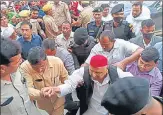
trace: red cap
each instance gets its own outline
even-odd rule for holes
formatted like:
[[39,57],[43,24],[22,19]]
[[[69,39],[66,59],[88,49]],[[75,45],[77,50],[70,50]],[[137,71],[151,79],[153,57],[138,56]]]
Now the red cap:
[[90,61],[90,65],[95,68],[107,66],[108,65],[108,61],[106,57],[102,55],[96,55],[92,57]]

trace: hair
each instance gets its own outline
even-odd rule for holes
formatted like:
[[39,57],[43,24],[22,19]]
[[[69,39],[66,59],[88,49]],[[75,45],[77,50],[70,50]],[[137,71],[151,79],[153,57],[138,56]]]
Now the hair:
[[63,25],[64,24],[69,24],[71,28],[72,26],[72,25],[69,21],[65,21],[61,24]]
[[30,29],[32,29],[32,24],[31,23],[27,21],[23,21],[20,26],[20,27],[24,25],[29,25]]
[[152,19],[145,19],[147,20],[143,20],[141,24],[142,29],[144,26],[150,27],[156,24],[155,23]]
[[140,6],[141,9],[143,5],[142,2],[134,2],[132,6]]
[[142,51],[141,56],[141,58],[146,62],[154,61],[156,63],[159,59],[159,53],[157,49],[151,46],[146,48]]
[[113,32],[109,30],[104,30],[100,35],[99,41],[100,40],[104,39],[103,38],[107,36],[110,40],[110,41],[114,41],[114,37],[115,39]]
[[32,6],[31,9],[31,11],[39,11],[39,8],[36,6]]
[[50,39],[48,38],[44,40],[43,41],[43,47],[44,49],[48,49],[55,50],[57,47],[54,39]]
[[41,46],[37,46],[32,48],[29,50],[29,51],[27,59],[28,60],[30,64],[34,65],[38,64],[41,60],[46,60],[46,55],[43,49],[44,48],[39,47]]
[[101,4],[101,7],[104,9],[111,6],[108,5],[110,4]]
[[3,65],[8,65],[10,62],[10,58],[11,58],[19,54],[21,54],[21,47],[19,43],[17,41],[9,39],[10,38],[4,38],[1,36],[0,42],[1,44],[0,57],[1,55],[0,60],[0,64]]

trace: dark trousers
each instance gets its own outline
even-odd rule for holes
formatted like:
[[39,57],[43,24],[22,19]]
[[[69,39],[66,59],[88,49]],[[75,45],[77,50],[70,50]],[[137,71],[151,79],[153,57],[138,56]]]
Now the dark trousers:
[[76,115],[77,112],[79,107],[79,102],[74,102],[72,98],[72,94],[70,93],[71,94],[67,94],[65,97],[65,102],[64,109],[67,109],[68,111],[69,112],[65,115]]

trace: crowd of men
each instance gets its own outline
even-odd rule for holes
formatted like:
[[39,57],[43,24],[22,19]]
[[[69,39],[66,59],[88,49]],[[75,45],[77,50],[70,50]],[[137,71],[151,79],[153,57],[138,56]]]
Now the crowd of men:
[[150,16],[150,10],[144,5],[142,1],[137,1],[133,2],[131,13],[126,17],[124,17],[124,4],[117,4],[112,8],[107,4],[102,4],[98,7],[92,8],[89,1],[77,1],[65,2],[57,0],[51,1],[42,0],[40,1],[8,1],[8,4],[1,0],[1,49],[0,53],[1,79],[1,115],[79,115],[141,115],[163,115],[163,97],[162,41],[162,37],[154,35],[155,27],[155,23],[160,23],[152,20]]

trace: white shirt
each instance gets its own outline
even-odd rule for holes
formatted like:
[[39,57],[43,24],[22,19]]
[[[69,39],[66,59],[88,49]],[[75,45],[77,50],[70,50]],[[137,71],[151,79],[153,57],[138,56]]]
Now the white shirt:
[[126,21],[127,21],[132,24],[133,24],[133,25],[134,29],[133,27],[136,36],[140,35],[141,31],[140,33],[141,25],[141,23],[143,20],[150,19],[150,11],[146,6],[142,6],[142,12],[138,17],[134,18],[132,15],[132,11],[131,9],[130,15],[127,16]]
[[145,48],[146,48],[150,46],[151,46],[151,40],[149,44],[146,44],[143,38],[144,49]]
[[108,14],[107,17],[102,17],[102,20],[106,22],[107,21],[109,21],[113,19],[112,15],[110,14]]
[[12,24],[8,23],[8,27],[2,27],[1,25],[1,32],[2,32],[9,27],[15,28]]
[[85,63],[89,64],[91,59],[94,55],[100,54],[106,57],[107,57],[107,58],[109,62],[109,64],[113,64],[122,60],[129,54],[131,54],[136,51],[139,47],[139,46],[133,43],[131,43],[128,41],[126,41],[122,39],[115,39],[115,42],[113,48],[110,52],[104,51],[100,44],[101,43],[96,44],[92,49],[90,53],[90,54],[85,62]]
[[55,40],[56,43],[58,47],[63,47],[61,48],[67,49],[74,45],[74,32],[71,32],[69,39],[66,39],[63,34],[58,35],[56,39]]
[[[94,80],[94,85],[93,94],[90,101],[88,109],[83,115],[108,115],[108,111],[103,107],[101,105],[101,101],[108,87],[110,79],[108,73],[108,75],[104,80],[102,84],[97,81]],[[60,88],[61,94],[59,95],[64,96],[69,93],[75,90],[78,84],[78,83],[83,81],[84,69],[84,67],[80,67],[82,68],[75,70],[73,74],[70,76],[69,76],[68,80],[65,81],[65,84],[58,86]],[[121,69],[117,68],[117,71],[120,79],[121,78],[130,76],[134,76],[131,73],[127,72],[123,72]]]

